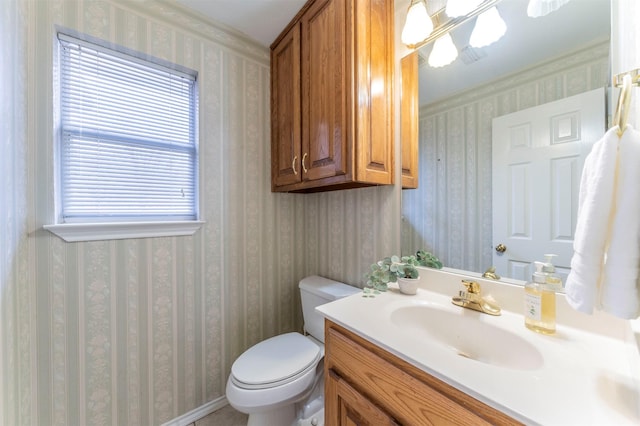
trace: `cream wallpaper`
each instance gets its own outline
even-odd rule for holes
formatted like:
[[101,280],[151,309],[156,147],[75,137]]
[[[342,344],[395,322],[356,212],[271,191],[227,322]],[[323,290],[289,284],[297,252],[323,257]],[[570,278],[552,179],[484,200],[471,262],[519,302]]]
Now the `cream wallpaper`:
[[605,42],[524,71],[495,83],[472,90],[434,104],[422,107],[420,111],[419,169],[419,189],[402,191],[402,253],[411,253],[422,247],[432,251],[449,267],[473,271],[483,271],[492,264],[491,139],[492,118],[601,87],[609,83],[609,43]]
[[[225,382],[232,362],[248,346],[280,332],[302,329],[297,283],[303,276],[316,273],[357,285],[371,262],[399,247],[398,190],[387,187],[349,190],[322,194],[274,194],[270,192],[269,51],[227,28],[212,24],[165,1],[85,0],[3,0],[0,15],[0,74],[1,139],[0,150],[0,425],[147,425],[163,423],[224,395]],[[41,228],[53,220],[53,54],[56,26],[68,28],[195,69],[199,74],[200,106],[200,203],[204,227],[193,236],[76,243],[66,243]]]
[[[626,72],[636,69],[640,69],[640,50],[638,46],[638,40],[640,40],[640,30],[636,24],[640,18],[640,3],[633,0],[618,0],[612,2],[612,19],[613,25],[612,38],[614,47],[612,50],[612,73],[615,74]],[[638,90],[634,89],[631,100],[631,110],[628,122],[637,129],[640,128],[640,96],[638,96]],[[617,101],[619,92],[617,89],[613,100],[615,105]]]

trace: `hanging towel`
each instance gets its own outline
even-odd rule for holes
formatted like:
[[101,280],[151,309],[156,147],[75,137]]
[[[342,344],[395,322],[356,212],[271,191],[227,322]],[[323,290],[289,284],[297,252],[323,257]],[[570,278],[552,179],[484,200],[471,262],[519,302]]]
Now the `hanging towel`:
[[619,317],[629,319],[638,317],[640,304],[638,298],[638,280],[640,276],[640,162],[640,133],[628,125],[621,139],[616,135],[617,127],[612,128],[595,145],[585,161],[579,196],[578,217],[574,245],[574,253],[571,263],[571,271],[566,282],[566,294],[568,303],[579,312],[592,313],[594,308],[601,309]]
[[619,142],[619,151],[617,185],[615,192],[615,202],[613,220],[604,269],[604,273],[600,295],[600,302],[602,310],[624,319],[634,319],[638,317],[640,304],[638,298],[638,280],[640,276],[640,133],[628,125]]
[[614,178],[618,139],[615,128],[612,128],[597,142],[593,146],[584,163],[580,185],[577,223],[574,239],[574,254],[571,261],[571,269],[565,284],[567,302],[575,309],[585,313],[591,314],[596,303],[600,284],[610,217],[610,207],[613,200]]

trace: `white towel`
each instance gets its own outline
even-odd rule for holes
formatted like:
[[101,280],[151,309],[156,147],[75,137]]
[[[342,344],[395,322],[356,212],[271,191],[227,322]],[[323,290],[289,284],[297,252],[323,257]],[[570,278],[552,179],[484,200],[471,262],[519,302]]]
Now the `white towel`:
[[638,298],[638,280],[640,276],[640,133],[628,125],[619,143],[619,152],[617,186],[613,220],[604,269],[604,273],[600,295],[601,309],[620,318],[633,319],[638,317],[640,304]]
[[628,125],[622,139],[616,135],[617,127],[612,128],[595,145],[585,161],[581,182],[576,232],[574,242],[574,253],[571,263],[571,271],[566,282],[566,294],[568,303],[579,312],[592,313],[594,308],[602,309],[621,318],[635,318],[639,315],[638,286],[640,259],[640,194],[638,190],[640,183],[640,133]]
[[591,314],[596,303],[602,272],[614,184],[614,177],[618,138],[615,129],[610,129],[599,141],[594,144],[584,164],[580,186],[577,223],[574,241],[574,254],[571,261],[571,269],[565,284],[567,302],[576,310]]

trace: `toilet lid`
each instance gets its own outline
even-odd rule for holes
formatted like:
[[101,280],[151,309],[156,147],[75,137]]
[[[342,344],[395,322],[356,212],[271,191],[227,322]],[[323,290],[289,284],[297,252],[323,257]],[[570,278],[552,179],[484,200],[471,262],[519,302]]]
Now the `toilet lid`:
[[310,368],[314,368],[321,357],[320,348],[310,340],[299,333],[293,332],[276,336],[261,342],[248,349],[233,363],[231,371],[233,381],[242,387],[257,388],[263,388],[285,383],[296,378],[301,373],[305,372]]

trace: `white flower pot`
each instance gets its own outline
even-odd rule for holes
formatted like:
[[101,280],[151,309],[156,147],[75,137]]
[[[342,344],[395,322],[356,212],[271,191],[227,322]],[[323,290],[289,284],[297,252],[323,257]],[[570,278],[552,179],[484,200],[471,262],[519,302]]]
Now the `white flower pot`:
[[400,292],[404,294],[411,295],[415,295],[417,292],[419,278],[400,278],[400,276],[397,280]]

